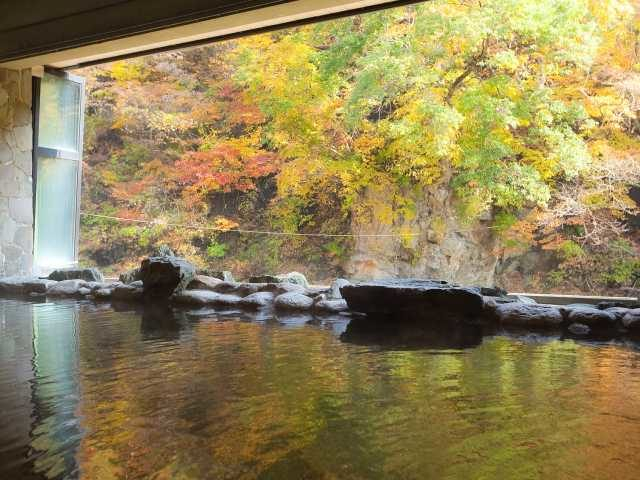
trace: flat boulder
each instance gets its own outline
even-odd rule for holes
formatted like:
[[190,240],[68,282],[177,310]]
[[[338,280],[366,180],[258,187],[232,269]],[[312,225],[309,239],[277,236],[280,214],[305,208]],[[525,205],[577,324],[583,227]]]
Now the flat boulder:
[[441,318],[442,313],[458,317],[478,316],[482,314],[484,304],[483,297],[478,291],[471,288],[461,287],[442,281],[407,279],[409,280],[386,280],[358,283],[342,286],[340,290],[350,310],[374,316],[391,316],[400,319],[412,319],[419,317]]
[[291,292],[278,295],[275,299],[274,304],[275,308],[279,310],[298,311],[303,311],[310,310],[313,306],[313,299],[310,297],[298,292]]
[[87,283],[86,281],[79,279],[71,279],[69,280],[65,280],[59,281],[49,287],[46,292],[46,296],[77,296],[81,295],[80,289],[85,288]]
[[142,262],[140,270],[140,278],[143,283],[144,292],[146,296],[158,298],[169,298],[174,292],[184,290],[193,279],[196,273],[195,267],[185,259],[180,257],[162,256],[164,257],[149,257]]
[[536,329],[559,328],[563,323],[563,318],[562,311],[556,306],[541,304],[526,304],[515,302],[497,305],[495,312],[497,318],[500,323],[509,326],[515,326]]
[[57,281],[72,280],[76,279],[83,280],[87,282],[103,282],[104,278],[101,272],[95,268],[65,268],[54,270],[48,277],[48,279]]

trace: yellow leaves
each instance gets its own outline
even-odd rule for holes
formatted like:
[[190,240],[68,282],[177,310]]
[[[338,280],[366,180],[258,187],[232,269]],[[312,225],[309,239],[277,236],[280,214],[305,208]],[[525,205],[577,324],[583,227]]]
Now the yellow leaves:
[[239,223],[227,218],[223,217],[217,217],[213,223],[213,227],[218,230],[225,231],[235,229],[239,227]]
[[145,71],[142,62],[134,60],[124,60],[122,61],[117,61],[112,64],[110,69],[110,73],[113,78],[119,82],[123,83],[133,81],[144,81],[148,76],[148,72]]
[[363,156],[363,158],[368,159],[377,151],[384,147],[385,142],[384,138],[378,136],[368,135],[362,135],[354,140],[353,144],[355,151]]

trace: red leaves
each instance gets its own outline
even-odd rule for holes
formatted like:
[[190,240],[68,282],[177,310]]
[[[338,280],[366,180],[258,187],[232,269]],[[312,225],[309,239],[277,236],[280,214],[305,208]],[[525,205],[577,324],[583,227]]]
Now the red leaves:
[[275,173],[278,169],[279,163],[275,154],[261,150],[255,150],[237,142],[222,142],[211,150],[187,153],[175,163],[176,179],[182,186],[189,187],[192,192],[196,190],[202,195],[217,191],[229,192],[234,191],[240,191],[245,192],[256,188],[255,181],[260,178]]

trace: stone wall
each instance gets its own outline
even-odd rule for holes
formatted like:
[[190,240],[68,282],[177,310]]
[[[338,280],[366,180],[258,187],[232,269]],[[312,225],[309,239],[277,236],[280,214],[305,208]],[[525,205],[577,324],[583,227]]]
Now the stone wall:
[[32,267],[33,245],[32,134],[32,87],[30,70],[17,71],[0,68],[0,276],[30,273]]

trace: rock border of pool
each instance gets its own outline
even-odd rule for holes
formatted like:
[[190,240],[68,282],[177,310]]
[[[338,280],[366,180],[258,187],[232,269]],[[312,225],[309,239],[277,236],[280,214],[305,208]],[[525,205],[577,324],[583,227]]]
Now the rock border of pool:
[[640,303],[601,302],[595,305],[589,304],[558,305],[539,303],[529,297],[511,296],[499,288],[458,285],[441,280],[395,279],[352,283],[345,279],[336,279],[329,288],[310,286],[302,274],[295,272],[283,275],[263,275],[244,282],[230,281],[229,272],[219,272],[221,278],[198,274],[195,267],[183,258],[166,255],[145,258],[140,268],[121,277],[124,281],[107,282],[96,268],[76,268],[56,270],[46,278],[19,276],[0,278],[0,295],[57,298],[65,297],[82,298],[99,302],[119,302],[142,303],[164,301],[176,307],[235,309],[250,311],[270,309],[282,314],[310,313],[316,315],[345,315],[372,322],[372,326],[380,322],[411,323],[425,329],[453,329],[473,325],[512,328],[533,332],[559,331],[567,337],[590,338],[640,337]]

